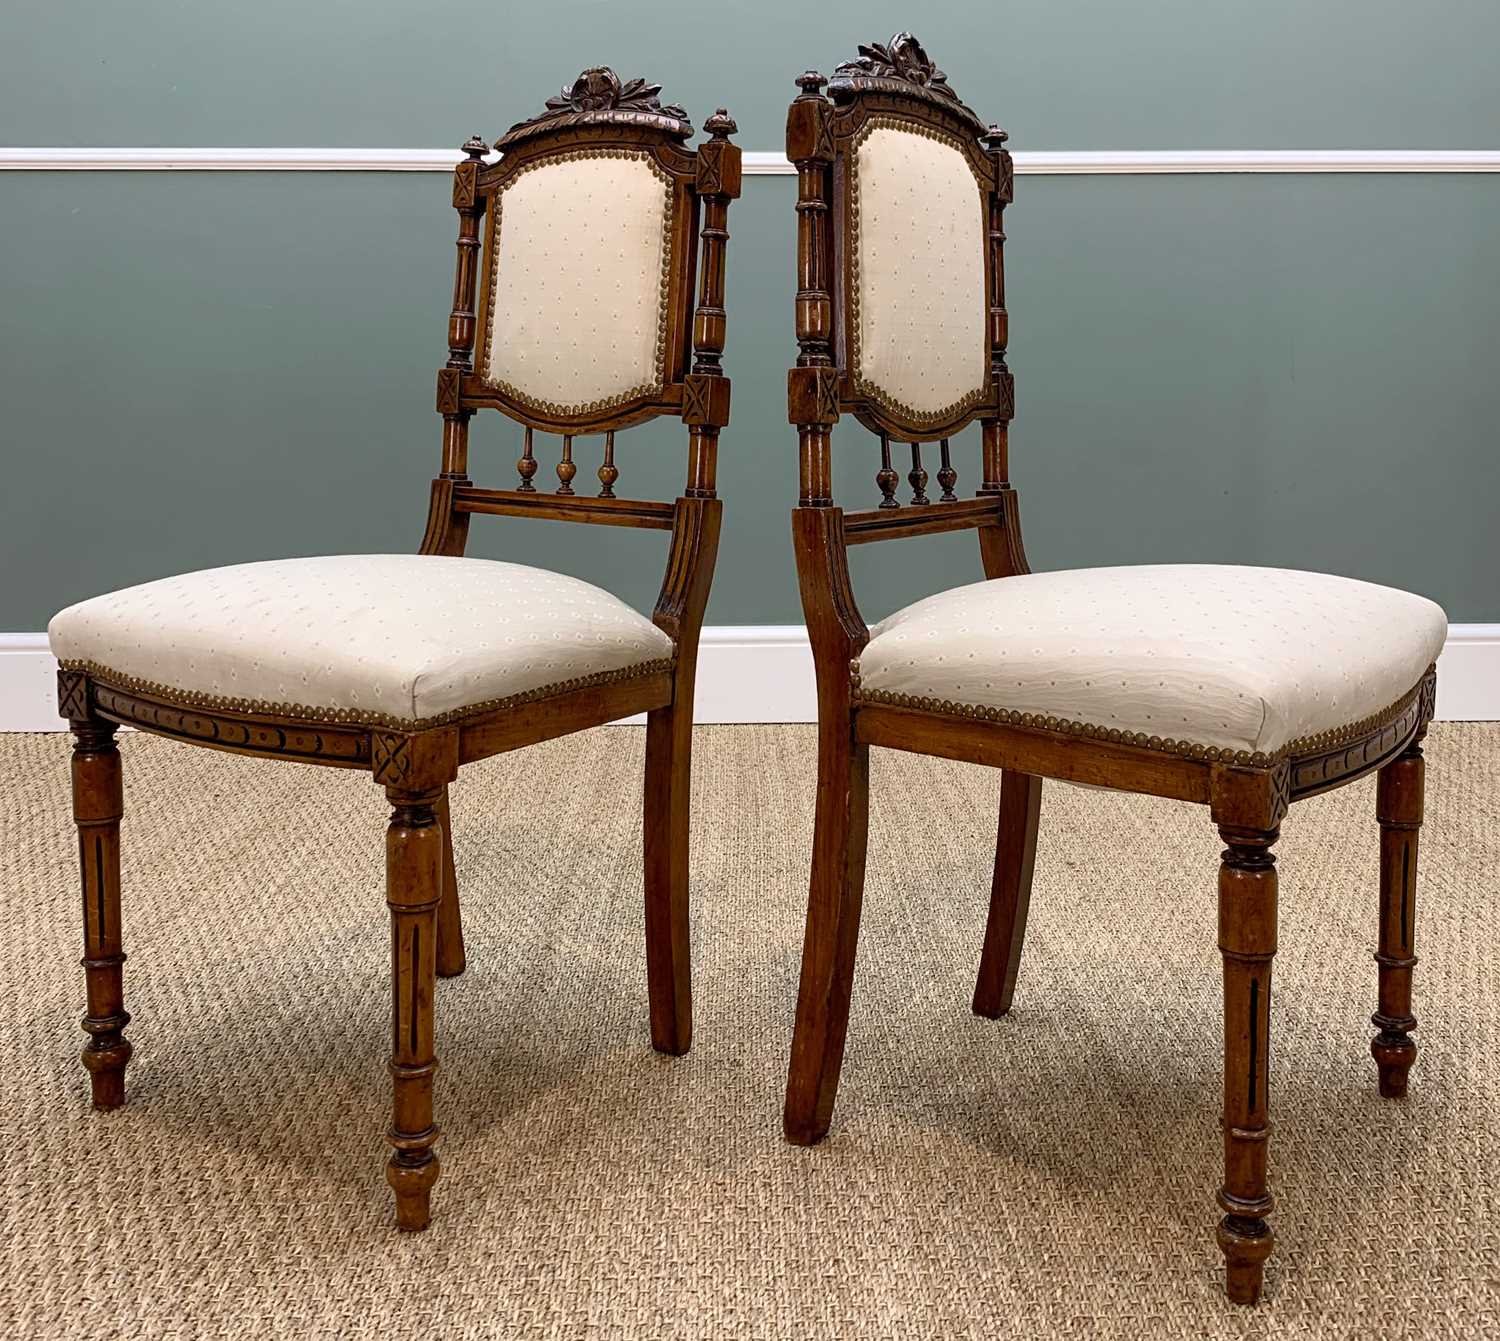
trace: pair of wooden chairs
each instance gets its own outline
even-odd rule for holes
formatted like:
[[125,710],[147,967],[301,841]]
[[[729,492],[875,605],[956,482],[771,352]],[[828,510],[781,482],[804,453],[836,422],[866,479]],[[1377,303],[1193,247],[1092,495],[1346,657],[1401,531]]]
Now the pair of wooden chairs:
[[[1009,1010],[1019,967],[1044,776],[1205,803],[1226,844],[1219,876],[1219,941],[1224,963],[1224,1180],[1219,1231],[1231,1299],[1254,1301],[1272,1242],[1266,1173],[1268,1022],[1277,919],[1273,842],[1290,803],[1377,770],[1381,851],[1376,1058],[1382,1094],[1402,1095],[1415,1053],[1410,999],[1416,848],[1442,611],[1418,597],[1343,579],[1275,570],[1198,566],[1029,574],[1006,460],[1014,387],[1007,365],[1003,217],[1014,179],[1004,136],[963,105],[909,33],[822,76],[806,73],[788,115],[787,155],[797,167],[797,361],[788,378],[789,416],[800,437],[800,494],[792,529],[819,690],[818,777],[810,898],[785,1111],[786,1137],[811,1144],[828,1130],[845,1042],[863,883],[871,744],[987,764],[1001,769],[998,845],[974,1010],[995,1017]],[[721,523],[714,464],[731,392],[723,371],[726,214],[742,183],[734,123],[719,110],[696,151],[684,109],[660,103],[658,87],[593,68],[495,144],[469,140],[453,179],[458,251],[448,357],[436,380],[444,443],[420,556],[350,556],[243,565],[148,584],[73,606],[52,621],[62,710],[74,733],[73,788],[83,876],[89,1040],[83,1055],[97,1107],[122,1104],[126,1062],[119,852],[121,724],[232,752],[369,770],[390,801],[386,878],[392,930],[394,1116],[387,1169],[401,1229],[424,1229],[438,1169],[433,1109],[435,980],[465,967],[446,793],[463,764],[642,711],[647,714],[644,833],[646,950],[652,1045],[674,1055],[689,1049],[688,788],[695,659]],[[671,533],[665,579],[649,620],[594,586],[529,567],[463,558],[469,520],[477,513],[653,528]],[[867,628],[852,594],[848,546],[960,529],[976,531],[986,581],[940,593]],[[687,486],[674,502],[616,497],[615,432],[664,413],[682,417],[690,439]],[[847,512],[834,504],[830,433],[849,414],[879,439],[878,506]],[[480,489],[468,477],[468,423],[479,408],[495,408],[524,426],[516,488]],[[976,495],[960,499],[948,440],[978,421],[983,461]],[[597,494],[576,489],[575,439],[603,435]],[[562,436],[555,489],[538,488],[535,431]],[[891,441],[909,445],[911,501],[901,506]],[[938,442],[937,499],[920,452]]]

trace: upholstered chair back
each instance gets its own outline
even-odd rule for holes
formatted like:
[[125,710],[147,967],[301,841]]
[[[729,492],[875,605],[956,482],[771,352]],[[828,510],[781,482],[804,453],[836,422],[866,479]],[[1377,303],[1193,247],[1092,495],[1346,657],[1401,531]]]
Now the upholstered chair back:
[[[857,59],[836,66],[831,81],[811,70],[796,80],[802,91],[787,111],[787,154],[798,170],[797,362],[789,377],[789,415],[801,436],[800,499],[803,506],[833,506],[831,434],[841,416],[850,415],[879,438],[878,507],[887,513],[902,507],[893,442],[910,447],[911,505],[948,504],[925,521],[846,517],[845,535],[851,542],[968,525],[987,526],[993,509],[964,503],[948,439],[976,421],[984,427],[979,495],[999,494],[1005,482],[1005,437],[1013,409],[1013,383],[1004,358],[1008,333],[1004,291],[1003,212],[1012,194],[1013,170],[1004,132],[986,125],[960,99],[911,33],[899,33],[886,44],[861,45]],[[933,494],[920,448],[932,441],[939,447]]]
[[479,367],[484,381],[521,405],[546,413],[585,414],[660,394],[673,371],[671,303],[674,266],[673,223],[678,187],[672,176],[646,148],[559,149],[534,158],[496,184],[491,200],[485,329],[480,333]]
[[848,147],[849,367],[855,390],[916,423],[947,422],[982,399],[989,387],[990,353],[986,324],[985,268],[987,192],[958,136],[899,115],[866,119]]

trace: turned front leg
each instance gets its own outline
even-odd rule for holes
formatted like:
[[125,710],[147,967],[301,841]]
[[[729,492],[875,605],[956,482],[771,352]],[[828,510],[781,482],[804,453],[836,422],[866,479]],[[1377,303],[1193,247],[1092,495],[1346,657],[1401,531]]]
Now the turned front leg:
[[433,1080],[437,1065],[434,1053],[434,1012],[439,903],[442,885],[443,834],[437,811],[442,789],[414,791],[386,787],[393,811],[387,833],[387,898],[392,926],[393,1050],[391,1064],[394,1093],[393,1123],[387,1138],[394,1149],[387,1166],[387,1178],[396,1195],[398,1228],[409,1231],[426,1229],[430,1215],[430,1193],[440,1171],[433,1147],[439,1132],[433,1121]]
[[1277,944],[1277,879],[1271,847],[1278,833],[1220,827],[1220,834],[1229,847],[1223,852],[1219,878],[1218,939],[1223,959],[1225,1047],[1223,1122],[1226,1178],[1216,1200],[1225,1213],[1216,1235],[1226,1260],[1226,1293],[1235,1303],[1254,1303],[1260,1296],[1265,1261],[1273,1247],[1273,1234],[1266,1220],[1274,1204],[1267,1185],[1269,1013],[1272,963]]
[[1412,1012],[1412,972],[1418,961],[1413,949],[1419,831],[1423,817],[1425,766],[1421,746],[1415,743],[1379,773],[1377,783],[1377,813],[1381,830],[1378,948],[1374,956],[1378,966],[1378,1007],[1371,1019],[1379,1031],[1370,1046],[1379,1070],[1379,1093],[1384,1097],[1405,1097],[1408,1086],[1408,1073],[1418,1053],[1410,1034],[1418,1024]]
[[118,1108],[125,1101],[125,1069],[133,1050],[122,1034],[131,1017],[124,1008],[123,968],[126,958],[122,948],[119,827],[123,809],[122,772],[113,723],[91,720],[73,720],[74,748],[71,766],[73,811],[78,833],[83,901],[87,1011],[81,1026],[90,1038],[82,1053],[82,1063],[90,1074],[93,1106],[102,1109]]

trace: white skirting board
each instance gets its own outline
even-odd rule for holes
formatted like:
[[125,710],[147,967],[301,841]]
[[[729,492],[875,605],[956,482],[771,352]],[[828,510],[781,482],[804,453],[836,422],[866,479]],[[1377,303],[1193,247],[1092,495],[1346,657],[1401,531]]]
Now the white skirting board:
[[[805,722],[815,720],[815,698],[811,658],[804,629],[799,625],[780,626],[717,626],[704,628],[700,651],[695,720],[705,723],[752,723]],[[1453,624],[1439,664],[1437,716],[1440,720],[1500,720],[1500,624]],[[41,633],[0,634],[0,732],[49,731],[65,729],[55,710],[55,665]]]

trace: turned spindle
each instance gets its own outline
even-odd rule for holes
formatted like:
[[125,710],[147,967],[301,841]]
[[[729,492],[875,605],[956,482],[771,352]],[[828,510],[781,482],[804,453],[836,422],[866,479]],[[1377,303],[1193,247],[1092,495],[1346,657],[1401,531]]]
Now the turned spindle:
[[555,492],[559,495],[574,495],[574,490],[571,483],[576,474],[577,468],[572,459],[573,435],[563,435],[562,456],[556,467],[559,485]]
[[925,491],[929,476],[922,463],[920,443],[914,441],[910,444],[911,450],[912,467],[907,477],[913,491],[912,504],[918,506],[928,505],[930,500]]
[[881,465],[875,480],[883,496],[879,508],[897,508],[901,505],[895,495],[900,476],[892,464],[889,435],[882,433],[880,437],[881,457]]
[[958,475],[951,462],[949,439],[943,438],[940,442],[941,465],[936,475],[942,491],[939,501],[946,502],[958,501],[954,489]]
[[619,476],[619,472],[614,463],[615,433],[612,429],[605,434],[604,455],[603,462],[597,472],[601,486],[598,497],[611,498],[615,497],[613,487]]
[[533,477],[537,474],[538,464],[534,456],[533,431],[531,427],[525,427],[523,439],[523,455],[515,462],[520,479],[517,491],[526,492],[535,492]]

